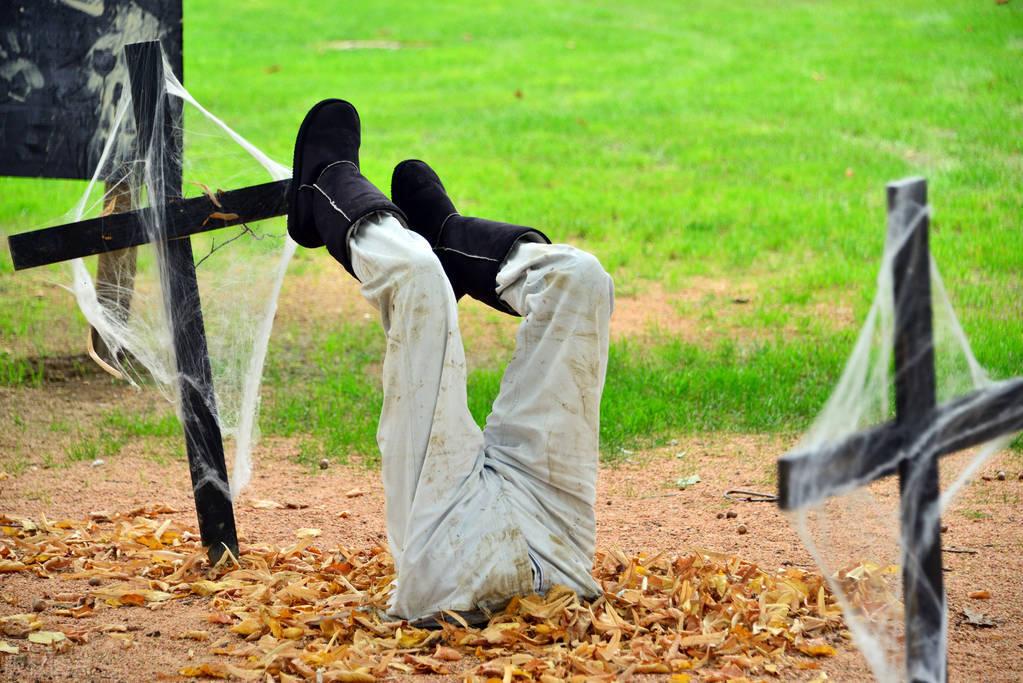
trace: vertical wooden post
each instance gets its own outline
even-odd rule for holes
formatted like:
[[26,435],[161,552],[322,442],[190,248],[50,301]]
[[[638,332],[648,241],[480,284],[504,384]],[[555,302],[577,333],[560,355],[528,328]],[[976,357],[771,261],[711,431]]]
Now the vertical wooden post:
[[[936,405],[929,248],[928,244],[927,187],[924,178],[910,178],[887,185],[887,197],[890,237],[900,244],[893,263],[895,310],[895,384],[896,420],[920,436],[912,445],[915,456],[899,464],[901,526],[903,549],[903,587],[907,680],[943,683],[947,679],[945,601],[943,585],[940,521],[937,511],[939,497],[938,454],[919,441],[927,431],[924,422]],[[940,670],[937,679],[926,673]],[[933,518],[925,518],[925,512],[933,514]]]
[[[211,562],[216,563],[227,549],[238,556],[238,544],[222,440],[217,418],[211,371],[190,238],[164,242],[165,304],[170,316],[176,361],[180,379],[180,408],[200,533]],[[125,50],[138,137],[139,155],[145,159],[152,182],[148,188],[150,206],[165,205],[183,196],[180,160],[183,149],[181,133],[182,113],[165,91],[162,49],[158,41],[130,44]],[[156,135],[162,136],[153,146]]]
[[[98,257],[95,283],[97,298],[101,305],[122,323],[126,323],[130,315],[137,264],[137,247],[100,253]],[[100,367],[119,379],[126,379],[117,367],[118,363],[127,361],[123,354],[117,355],[109,349],[97,329],[90,327],[87,342],[89,354]],[[105,185],[105,194],[108,198],[103,214],[122,213],[131,210],[132,204],[129,188],[123,183],[107,181]]]

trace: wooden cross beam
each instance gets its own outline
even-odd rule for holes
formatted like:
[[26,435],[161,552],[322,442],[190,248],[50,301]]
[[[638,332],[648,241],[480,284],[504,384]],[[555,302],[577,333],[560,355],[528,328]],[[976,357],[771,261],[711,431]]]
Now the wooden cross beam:
[[[874,428],[851,435],[841,442],[825,445],[815,451],[790,452],[779,460],[779,505],[785,510],[794,510],[820,503],[828,498],[854,489],[862,482],[872,481],[897,473],[900,462],[919,435],[895,419]],[[952,454],[984,443],[1000,436],[1023,431],[1023,378],[1014,378],[949,401],[932,410],[923,420],[924,424],[936,426],[931,435],[930,451],[937,457]]]
[[903,586],[907,679],[928,682],[937,662],[943,678],[947,677],[943,647],[947,628],[941,561],[938,458],[1023,429],[1023,377],[1005,381],[936,406],[927,214],[921,212],[927,204],[926,180],[912,178],[887,185],[890,238],[899,246],[893,264],[895,311],[895,420],[849,436],[844,440],[812,451],[788,453],[778,461],[779,506],[790,511],[809,506],[897,472],[900,480],[900,519],[903,548]]
[[[7,239],[16,271],[141,245],[151,241],[145,230],[145,217],[152,209],[138,209],[13,235]],[[282,180],[216,193],[215,199],[205,195],[186,199],[168,196],[162,209],[167,240],[175,240],[208,231],[257,221],[283,215],[287,212],[286,195],[290,180]]]
[[149,189],[151,206],[8,237],[15,269],[20,270],[144,244],[152,240],[146,230],[146,216],[155,211],[162,213],[165,231],[164,256],[160,266],[167,274],[164,295],[170,319],[176,363],[180,378],[180,408],[201,540],[214,564],[227,550],[238,556],[238,543],[221,434],[216,415],[216,404],[190,235],[286,214],[286,191],[290,181],[284,180],[217,193],[215,202],[210,196],[182,199],[181,155],[181,110],[165,92],[162,52],[158,41],[126,45],[125,52],[136,125],[139,157],[149,161],[154,140],[162,148],[151,158],[159,160],[159,169],[150,169],[159,181]]

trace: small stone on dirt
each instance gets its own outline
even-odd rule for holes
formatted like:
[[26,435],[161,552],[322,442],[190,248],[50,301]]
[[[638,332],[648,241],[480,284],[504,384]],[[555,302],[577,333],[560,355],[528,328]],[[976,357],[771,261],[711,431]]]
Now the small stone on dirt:
[[324,458],[319,461],[319,469],[324,470],[328,469],[329,465],[330,464],[328,459]]
[[943,524],[940,528],[941,533],[943,533],[947,532],[949,528],[948,526]]
[[32,606],[32,612],[41,612],[45,610],[47,606],[47,602],[43,599],[40,598],[33,601]]
[[102,584],[102,580],[99,576],[94,576],[88,579],[88,584],[91,586],[99,586]]
[[740,524],[737,529],[737,533],[740,535],[744,535],[748,532],[747,528],[744,524]]
[[1006,473],[1003,471],[998,471],[996,475],[997,480],[1001,481],[1005,481],[1006,479]]
[[697,474],[692,475],[680,478],[676,482],[676,487],[683,490],[700,482],[701,480],[700,476]]
[[721,519],[725,518],[725,514],[723,512],[719,512],[715,515],[717,519]]
[[738,517],[738,513],[733,510],[729,510],[728,512],[727,510],[726,517],[729,519],[734,519]]
[[97,467],[101,466],[105,464],[105,460],[97,458],[92,462],[90,466],[93,467]]

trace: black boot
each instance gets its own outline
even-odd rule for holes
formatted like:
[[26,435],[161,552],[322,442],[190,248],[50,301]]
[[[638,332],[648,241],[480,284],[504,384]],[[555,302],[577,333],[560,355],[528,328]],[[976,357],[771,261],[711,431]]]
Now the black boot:
[[496,276],[514,245],[520,241],[551,243],[547,236],[534,228],[463,216],[457,212],[437,174],[424,162],[417,160],[405,160],[395,168],[392,177],[392,199],[407,215],[410,229],[420,234],[430,243],[442,264],[457,298],[467,294],[498,310],[514,315],[519,314],[502,301],[496,293]]
[[361,137],[359,116],[353,105],[343,100],[329,99],[316,104],[305,117],[296,140],[292,180],[289,190],[288,232],[299,245],[311,248],[326,245],[329,252],[354,276],[348,245],[348,235],[353,224],[370,213],[382,211],[391,213],[404,223],[408,223],[402,211],[359,172],[358,155]]

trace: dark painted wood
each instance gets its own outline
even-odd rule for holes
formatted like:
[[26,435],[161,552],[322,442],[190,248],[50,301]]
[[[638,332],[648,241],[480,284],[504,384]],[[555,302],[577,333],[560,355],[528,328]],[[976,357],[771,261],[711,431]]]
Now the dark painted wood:
[[128,78],[121,47],[129,43],[159,38],[178,79],[182,81],[182,0],[110,0],[76,3],[33,0],[3,0],[0,9],[0,52],[5,68],[4,78],[0,78],[0,176],[13,176],[90,179],[95,170],[118,106],[122,104],[128,92]]
[[[9,236],[8,241],[15,269],[20,270],[140,245],[150,242],[152,238],[146,234],[145,219],[151,209],[140,209]],[[222,205],[218,208],[207,195],[185,199],[169,197],[164,209],[167,238],[172,240],[208,231],[266,219],[287,214],[286,192],[291,180],[281,180],[217,193],[216,199]],[[237,218],[212,218],[214,214],[236,214]]]
[[907,675],[914,681],[931,681],[914,675],[927,661],[929,669],[938,661],[945,670],[945,594],[943,584],[939,505],[940,490],[937,454],[933,452],[934,442],[928,435],[928,421],[936,407],[936,390],[928,235],[927,186],[924,178],[913,178],[889,184],[887,190],[890,238],[901,242],[893,262],[895,308],[895,355],[894,359],[896,422],[906,428],[905,445],[913,452],[899,463],[900,514],[903,560],[902,571]]
[[[895,474],[898,469],[898,455],[906,444],[912,431],[894,420],[879,426],[853,434],[842,441],[816,450],[790,453],[779,459],[779,506],[788,511],[817,504],[832,496],[854,487],[858,482],[871,481]],[[976,446],[1001,436],[1023,430],[1023,377],[1001,382],[942,404],[925,420],[926,424],[939,426],[934,435],[933,450],[939,456],[947,455]],[[813,476],[813,490],[799,490],[792,485]]]
[[1023,377],[997,383],[936,406],[932,308],[926,180],[913,178],[888,185],[889,241],[896,249],[893,264],[895,323],[895,419],[811,451],[789,453],[778,460],[779,506],[789,510],[807,507],[880,478],[898,473],[900,480],[900,521],[903,544],[903,594],[905,614],[905,661],[908,680],[931,682],[936,661],[947,678],[946,652],[947,608],[943,585],[940,529],[938,460],[942,456],[1023,430]]
[[935,448],[939,455],[946,455],[970,448],[1023,430],[1023,377],[1000,382],[942,405],[937,441]]
[[[168,284],[165,299],[170,315],[176,361],[180,377],[180,408],[186,440],[186,447],[200,532],[211,562],[216,563],[227,550],[238,556],[238,544],[221,435],[216,415],[216,406],[199,294],[190,239],[186,237],[164,243],[164,271]],[[161,175],[151,190],[155,205],[161,205],[181,196],[181,139],[180,112],[164,92],[162,54],[158,41],[129,45],[125,47],[133,105],[139,137],[139,156],[151,162],[150,171]],[[162,152],[155,162],[148,153],[156,136],[161,136]]]

